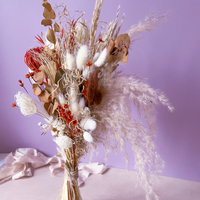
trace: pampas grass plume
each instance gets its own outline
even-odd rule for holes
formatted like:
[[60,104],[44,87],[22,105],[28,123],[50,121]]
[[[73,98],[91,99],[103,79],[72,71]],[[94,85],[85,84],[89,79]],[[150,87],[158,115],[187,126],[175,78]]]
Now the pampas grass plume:
[[86,65],[88,54],[88,46],[86,45],[82,45],[78,51],[76,59],[77,68],[80,70],[83,70],[85,65]]
[[90,133],[86,132],[84,132],[83,135],[84,139],[88,142],[93,142],[93,138]]
[[104,48],[104,49],[101,53],[99,57],[95,63],[93,64],[97,67],[101,67],[104,63],[106,59],[107,55],[107,48]]
[[96,126],[96,121],[92,120],[94,119],[88,118],[83,118],[80,123],[80,125],[83,129],[92,131],[95,130],[97,125]]

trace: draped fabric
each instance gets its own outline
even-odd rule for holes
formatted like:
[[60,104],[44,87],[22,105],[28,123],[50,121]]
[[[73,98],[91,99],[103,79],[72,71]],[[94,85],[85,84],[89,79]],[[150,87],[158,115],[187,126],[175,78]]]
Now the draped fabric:
[[[62,159],[56,156],[52,157],[48,157],[43,154],[35,149],[31,148],[20,148],[15,151],[15,153],[11,153],[4,159],[4,163],[0,168],[0,184],[12,179],[13,180],[19,179],[19,178],[28,176],[29,177],[33,176],[32,170],[41,167],[48,165],[49,165],[49,169],[51,173],[55,175],[58,171],[63,171],[62,165],[63,163]],[[89,164],[79,163],[78,171],[79,173],[78,181],[78,185],[82,184],[87,179],[90,174],[102,174],[106,169],[106,168],[103,164],[97,163],[93,163]]]

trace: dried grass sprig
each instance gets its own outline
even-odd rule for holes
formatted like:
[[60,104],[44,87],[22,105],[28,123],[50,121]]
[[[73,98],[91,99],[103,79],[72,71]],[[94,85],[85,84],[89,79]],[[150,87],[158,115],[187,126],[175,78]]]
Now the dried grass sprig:
[[131,37],[132,40],[132,42],[136,34],[138,34],[145,31],[149,31],[149,32],[153,30],[160,24],[164,22],[169,18],[170,12],[169,12],[164,15],[162,15],[160,16],[154,13],[152,13],[147,17],[146,17],[144,21],[141,22],[137,25],[133,25],[127,32],[130,37]]
[[93,15],[91,24],[90,33],[90,40],[89,47],[91,48],[93,45],[95,40],[97,27],[98,27],[99,18],[100,14],[103,1],[104,0],[97,0],[95,4]]

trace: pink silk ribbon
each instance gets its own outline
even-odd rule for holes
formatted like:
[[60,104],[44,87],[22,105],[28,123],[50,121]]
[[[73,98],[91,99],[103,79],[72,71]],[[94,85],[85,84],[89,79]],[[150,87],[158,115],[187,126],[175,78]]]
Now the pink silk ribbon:
[[[27,176],[32,176],[32,168],[35,168],[34,169],[48,165],[50,165],[49,168],[51,173],[54,174],[59,171],[63,171],[63,168],[61,166],[63,163],[62,159],[56,156],[52,157],[48,157],[43,154],[35,149],[31,148],[20,148],[15,151],[15,153],[11,153],[4,159],[4,163],[0,168],[0,184],[12,179],[14,180]],[[88,178],[90,174],[102,174],[106,169],[106,168],[103,164],[99,163],[94,163],[88,164],[80,163],[78,168],[79,172],[78,185],[82,184]]]

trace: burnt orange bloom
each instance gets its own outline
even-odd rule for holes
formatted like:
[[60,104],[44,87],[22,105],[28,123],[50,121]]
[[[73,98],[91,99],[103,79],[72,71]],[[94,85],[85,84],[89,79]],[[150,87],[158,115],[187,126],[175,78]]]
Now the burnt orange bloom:
[[20,80],[17,81],[20,83],[22,83],[22,81]]
[[16,107],[16,103],[14,103],[13,102],[12,107]]
[[23,87],[25,85],[22,83],[21,82],[20,87]]
[[72,125],[75,126],[76,126],[78,122],[76,121],[78,120],[74,120],[73,122],[72,120]]
[[86,65],[89,67],[93,64],[92,63],[90,60]]
[[30,77],[30,74],[26,74],[25,77],[28,78]]
[[68,104],[64,104],[64,108],[68,109],[67,108],[69,107]]

